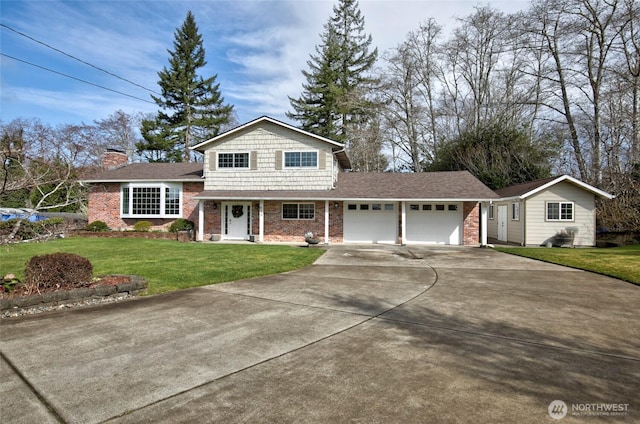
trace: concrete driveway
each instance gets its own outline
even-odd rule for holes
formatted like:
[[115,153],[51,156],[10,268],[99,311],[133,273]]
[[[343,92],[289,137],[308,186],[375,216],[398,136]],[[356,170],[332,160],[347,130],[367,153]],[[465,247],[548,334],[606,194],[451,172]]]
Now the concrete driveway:
[[[605,277],[478,248],[382,247],[334,246],[314,266],[280,275],[188,290],[97,307],[1,320],[0,422],[7,423],[61,422],[78,423],[226,423],[302,423],[557,422],[548,413],[551,401],[562,400],[569,412],[561,422],[640,421],[640,287]],[[568,411],[554,402],[556,419]]]

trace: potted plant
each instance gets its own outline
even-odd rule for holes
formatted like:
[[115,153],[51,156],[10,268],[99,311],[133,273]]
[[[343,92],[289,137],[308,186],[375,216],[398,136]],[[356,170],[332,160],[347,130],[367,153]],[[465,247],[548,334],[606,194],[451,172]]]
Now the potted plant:
[[306,243],[308,248],[311,245],[316,245],[320,243],[320,239],[315,236],[312,231],[309,231],[305,233],[304,238]]

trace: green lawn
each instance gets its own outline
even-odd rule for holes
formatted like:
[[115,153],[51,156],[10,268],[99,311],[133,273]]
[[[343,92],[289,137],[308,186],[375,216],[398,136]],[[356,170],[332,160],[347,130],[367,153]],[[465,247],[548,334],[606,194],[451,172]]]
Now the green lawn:
[[640,244],[620,247],[610,248],[533,248],[511,247],[497,247],[494,249],[503,252],[582,269],[617,278],[640,285]]
[[248,244],[180,243],[175,241],[167,240],[88,238],[70,238],[41,243],[25,243],[17,245],[0,246],[0,276],[11,272],[22,279],[26,262],[33,256],[57,252],[65,252],[78,254],[89,259],[94,266],[94,275],[115,274],[130,274],[142,276],[149,282],[149,288],[145,294],[155,294],[175,290],[284,272],[300,268],[313,263],[325,250],[314,248],[304,248],[288,246]]

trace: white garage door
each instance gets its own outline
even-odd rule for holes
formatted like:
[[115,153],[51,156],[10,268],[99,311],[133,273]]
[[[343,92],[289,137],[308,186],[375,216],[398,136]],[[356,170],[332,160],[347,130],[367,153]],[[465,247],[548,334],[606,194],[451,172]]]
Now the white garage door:
[[461,244],[462,216],[462,203],[409,203],[406,212],[407,228],[406,233],[407,243],[421,243],[440,244],[457,245]]
[[355,203],[345,202],[344,224],[344,242],[373,243],[397,243],[398,213],[398,207],[397,203]]

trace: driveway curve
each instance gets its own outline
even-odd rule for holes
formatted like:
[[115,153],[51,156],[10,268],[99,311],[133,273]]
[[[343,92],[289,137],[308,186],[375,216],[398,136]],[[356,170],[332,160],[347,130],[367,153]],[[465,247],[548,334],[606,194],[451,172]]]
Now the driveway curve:
[[[387,246],[334,246],[312,266],[289,273],[193,289],[92,308],[88,308],[1,321],[1,422],[75,422],[83,423],[184,422],[536,422],[553,421],[548,410],[550,402],[561,399],[569,409],[564,421],[577,422],[584,418],[570,409],[575,405],[618,405],[616,419],[632,421],[640,419],[640,404],[635,400],[640,386],[640,319],[637,313],[640,288],[610,278],[476,248],[439,248]],[[590,423],[613,418],[601,412],[590,416]]]

